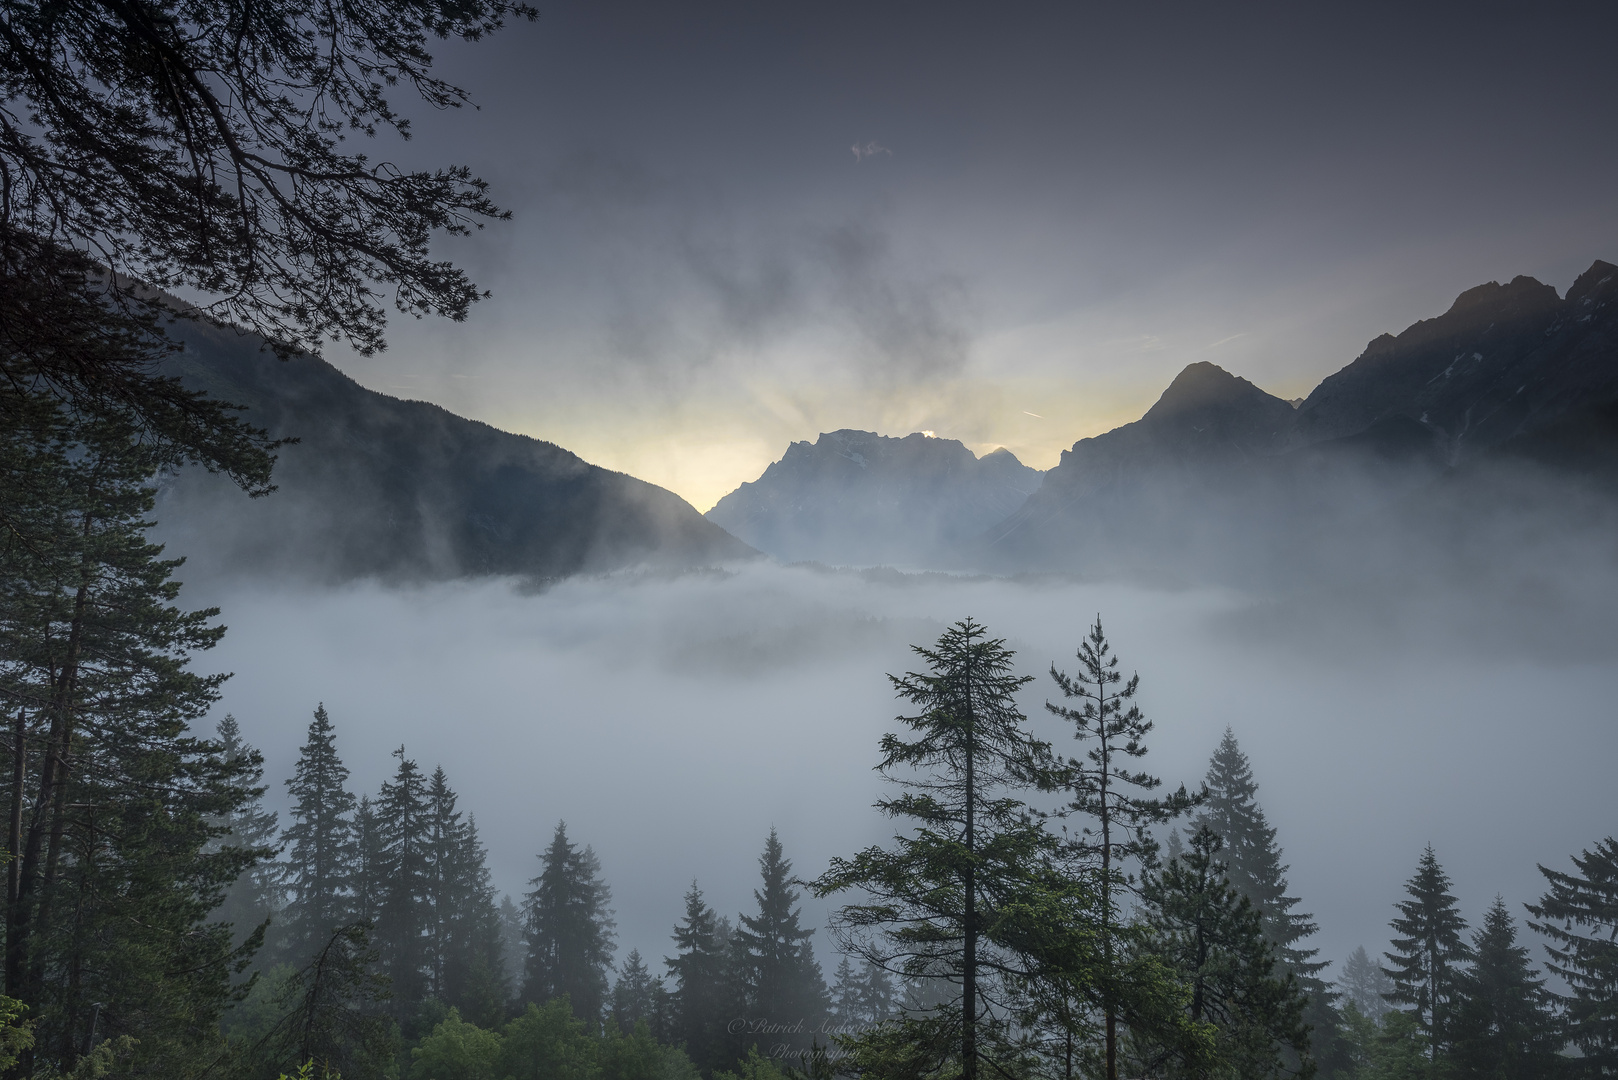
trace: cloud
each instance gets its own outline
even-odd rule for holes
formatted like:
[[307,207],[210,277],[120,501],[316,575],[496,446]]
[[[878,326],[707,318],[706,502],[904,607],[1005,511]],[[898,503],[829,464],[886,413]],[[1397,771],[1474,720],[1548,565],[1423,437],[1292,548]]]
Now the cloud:
[[891,150],[873,140],[862,143],[855,143],[851,148],[857,162],[881,155],[894,156]]
[[[706,374],[798,377],[806,352],[818,356],[817,377],[838,374],[874,388],[934,380],[961,372],[970,350],[975,303],[962,276],[922,265],[897,246],[881,209],[830,217],[808,213],[795,219],[748,219],[717,179],[678,181],[608,149],[587,146],[560,158],[546,182],[555,227],[573,233],[556,241],[577,256],[547,301],[601,359],[623,363],[659,385]],[[890,152],[873,142],[859,148],[862,154]]]

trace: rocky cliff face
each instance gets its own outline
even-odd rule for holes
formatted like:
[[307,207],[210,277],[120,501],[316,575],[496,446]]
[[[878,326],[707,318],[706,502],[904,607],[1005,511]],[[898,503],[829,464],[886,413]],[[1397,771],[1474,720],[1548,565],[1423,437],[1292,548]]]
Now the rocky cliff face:
[[797,442],[755,482],[746,483],[720,501],[706,516],[754,547],[784,560],[856,564],[898,563],[935,565],[951,560],[967,541],[1015,510],[1038,485],[1041,476],[1003,448],[979,458],[958,441],[915,434],[897,438],[848,429],[822,434],[814,443]]
[[187,384],[248,408],[246,420],[298,443],[282,448],[274,476],[279,491],[251,501],[223,480],[192,468],[181,473],[160,495],[158,514],[162,539],[205,569],[222,572],[275,571],[339,580],[361,577],[412,580],[491,574],[549,577],[642,564],[689,566],[757,556],[670,491],[587,463],[563,448],[456,416],[432,404],[399,400],[363,388],[325,362],[303,356],[284,363],[259,350],[257,339],[203,327],[185,327],[186,349],[171,362]]
[[1298,409],[1298,431],[1303,442],[1318,442],[1358,435],[1376,429],[1395,431],[1410,421],[1427,429],[1451,463],[1545,429],[1618,396],[1618,267],[1598,261],[1559,299],[1554,288],[1524,276],[1505,284],[1489,283],[1464,292],[1444,315],[1417,323],[1397,336],[1384,335],[1371,342],[1359,358],[1320,384]]

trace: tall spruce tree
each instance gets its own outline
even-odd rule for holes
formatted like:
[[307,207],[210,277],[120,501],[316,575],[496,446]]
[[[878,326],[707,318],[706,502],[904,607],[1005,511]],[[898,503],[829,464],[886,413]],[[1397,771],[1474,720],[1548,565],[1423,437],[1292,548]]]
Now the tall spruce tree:
[[281,954],[299,968],[327,946],[336,930],[356,918],[355,891],[358,855],[352,817],[357,802],[346,786],[350,773],[337,753],[334,728],[322,702],[315,710],[293,776],[285,782],[292,804],[289,814],[290,823],[284,835],[287,897]]
[[895,1010],[895,991],[892,977],[883,967],[866,959],[858,985],[857,998],[859,1013],[866,1023],[879,1024],[891,1017]]
[[579,849],[567,839],[565,822],[559,822],[550,845],[541,856],[541,873],[530,882],[532,889],[525,899],[525,930],[528,953],[523,995],[526,1001],[540,1005],[564,994],[570,1000],[574,1015],[598,1032],[604,1015],[614,943],[614,924],[610,908],[610,890],[601,877],[599,861],[590,847]]
[[843,955],[834,974],[834,983],[830,990],[832,1019],[837,1031],[847,1033],[866,1025],[864,1006],[864,981],[848,956]]
[[1270,825],[1256,798],[1257,786],[1249,761],[1228,726],[1210,761],[1202,792],[1204,801],[1194,817],[1191,828],[1210,827],[1225,842],[1221,855],[1234,888],[1251,902],[1261,918],[1267,940],[1274,944],[1283,967],[1294,975],[1309,1004],[1304,1018],[1314,1032],[1312,1041],[1317,1063],[1331,1071],[1347,1066],[1346,1048],[1339,1045],[1340,1019],[1334,1006],[1336,994],[1321,976],[1329,962],[1317,960],[1319,950],[1301,945],[1319,929],[1311,916],[1296,910],[1300,898],[1290,895],[1276,829]]
[[[1221,837],[1205,824],[1191,834],[1188,851],[1143,877],[1141,897],[1148,932],[1145,947],[1170,965],[1188,992],[1189,1017],[1193,1024],[1211,1024],[1216,1033],[1214,1074],[1253,1079],[1290,1075],[1311,1076],[1314,1070],[1308,1059],[1309,1033],[1303,1019],[1306,1001],[1294,975],[1279,962],[1279,949],[1267,939],[1259,912],[1228,878]],[[1135,1054],[1149,1075],[1208,1075],[1205,1065],[1187,1070],[1175,1046],[1163,1047],[1147,1035],[1134,1039]],[[1302,1066],[1294,1070],[1281,1047],[1289,1047]]]
[[1369,956],[1362,945],[1353,951],[1344,963],[1339,985],[1346,1002],[1353,1005],[1362,1016],[1377,1022],[1392,1008],[1388,1000],[1395,989],[1394,983],[1387,975]]
[[668,1010],[667,993],[660,978],[652,976],[637,948],[631,950],[619,970],[612,992],[612,1018],[622,1033],[628,1035],[633,1033],[637,1024],[645,1023],[655,1039],[666,1040],[668,1036],[665,1030]]
[[773,1030],[789,1029],[790,1037],[773,1041],[806,1052],[828,1012],[829,1002],[823,977],[810,942],[815,930],[799,926],[798,891],[791,887],[792,864],[786,858],[776,830],[772,827],[759,862],[763,888],[754,890],[757,914],[741,916],[735,935],[741,976],[744,980],[747,1007],[751,1016]]
[[[1063,780],[1072,796],[1065,813],[1091,821],[1069,840],[1073,856],[1098,865],[1101,895],[1099,935],[1108,987],[1117,985],[1113,977],[1127,962],[1119,895],[1135,886],[1131,865],[1150,865],[1158,850],[1150,830],[1191,809],[1197,801],[1182,787],[1165,798],[1148,795],[1162,785],[1160,779],[1130,766],[1149,752],[1144,740],[1154,727],[1134,702],[1139,686],[1138,673],[1125,680],[1098,617],[1075,653],[1081,668],[1073,677],[1051,665],[1050,674],[1067,701],[1078,705],[1046,703],[1048,712],[1074,725],[1074,739],[1088,745],[1081,757],[1067,759]],[[1107,988],[1101,1002],[1105,1080],[1117,1080],[1122,1002]]]
[[1310,915],[1295,911],[1300,899],[1290,895],[1276,829],[1270,825],[1256,799],[1257,787],[1248,758],[1242,750],[1229,726],[1211,760],[1204,783],[1204,802],[1193,818],[1192,830],[1206,825],[1224,841],[1221,855],[1230,881],[1240,895],[1247,897],[1262,919],[1266,938],[1275,945],[1281,962],[1300,979],[1300,984],[1313,995],[1325,990],[1319,976],[1328,963],[1314,960],[1319,950],[1300,948],[1299,944],[1319,929]]
[[427,785],[425,943],[429,994],[473,1022],[493,1025],[503,1019],[508,991],[503,964],[500,922],[485,851],[478,838],[475,820],[462,817],[443,768],[437,767]]
[[[239,943],[278,916],[284,904],[285,866],[274,857],[281,849],[276,813],[263,807],[262,767],[257,767],[250,777],[254,793],[249,802],[219,817],[213,824],[225,831],[210,847],[215,850],[231,847],[259,853],[259,857],[229,888],[213,918],[232,924],[235,940]],[[232,714],[227,714],[217,725],[218,739],[226,761],[256,760],[256,752],[241,736],[239,725]]]
[[378,808],[368,795],[361,795],[356,807],[353,823],[354,840],[353,909],[356,920],[370,925],[373,929],[380,915],[387,874],[382,825]]
[[1389,923],[1397,936],[1385,956],[1390,964],[1384,970],[1396,986],[1389,1000],[1411,1007],[1420,1031],[1426,1037],[1430,1059],[1434,1060],[1448,1051],[1451,1016],[1465,965],[1472,955],[1463,937],[1467,925],[1459,912],[1456,898],[1449,892],[1450,882],[1430,845],[1424,851],[1415,874],[1405,886],[1410,898],[1396,904],[1399,915]]
[[934,647],[913,647],[929,670],[890,678],[898,694],[920,710],[899,720],[910,732],[883,736],[879,769],[900,794],[880,800],[878,809],[910,826],[887,848],[873,847],[833,864],[813,885],[818,896],[859,889],[867,899],[841,908],[834,920],[844,951],[935,987],[933,1009],[911,1013],[854,1039],[854,1068],[870,1072],[957,1073],[967,1080],[1002,1069],[1021,1069],[1027,1050],[1014,1038],[1031,982],[1074,974],[1090,962],[1088,914],[1095,895],[1084,881],[1065,878],[1054,869],[1057,844],[1018,796],[1032,790],[1050,790],[1059,780],[1048,746],[1028,732],[1014,696],[1031,678],[1013,674],[1013,653],[969,618],[949,627]]
[[1450,1032],[1450,1065],[1461,1077],[1485,1077],[1491,1080],[1546,1080],[1560,1074],[1565,1063],[1558,1052],[1564,1041],[1552,999],[1530,961],[1528,949],[1518,944],[1516,928],[1503,900],[1497,897],[1472,941],[1473,964],[1461,980]]
[[392,992],[391,1009],[410,1036],[418,1007],[427,995],[429,986],[427,931],[430,905],[428,807],[426,782],[415,761],[407,757],[403,745],[393,752],[399,763],[392,779],[382,784],[376,803],[376,829],[379,842],[379,880],[375,935],[381,970],[390,979]]
[[1571,994],[1564,1001],[1570,1036],[1594,1076],[1618,1076],[1618,839],[1611,837],[1573,858],[1576,874],[1539,867],[1550,887],[1538,903],[1527,908],[1535,920],[1529,925],[1549,939],[1550,970],[1566,981]]
[[525,979],[527,952],[524,936],[524,920],[522,911],[508,894],[502,894],[497,908],[502,956],[502,968],[509,994],[514,999],[520,995]]
[[227,887],[263,853],[217,844],[221,819],[241,813],[254,797],[260,761],[255,751],[228,758],[221,744],[189,734],[216,699],[223,676],[200,676],[187,668],[192,655],[215,644],[224,630],[210,625],[216,610],[182,611],[172,574],[179,565],[146,539],[155,472],[174,463],[126,421],[76,419],[52,406],[35,415],[0,410],[0,486],[6,494],[6,528],[0,532],[0,696],[10,721],[8,882],[5,992],[27,1004],[37,1040],[14,1071],[70,1071],[84,1051],[92,1024],[101,1038],[140,1037],[132,1067],[156,1073],[175,1069],[216,1040],[219,1013],[230,998],[232,967],[256,942],[234,946],[228,926],[207,923]]
[[743,1051],[739,1033],[730,1028],[731,1022],[740,1016],[744,1004],[733,966],[727,926],[704,900],[695,880],[684,898],[685,909],[682,921],[674,928],[675,955],[664,959],[674,981],[671,991],[672,1035],[675,1041],[683,1044],[693,1063],[705,1073],[732,1065]]

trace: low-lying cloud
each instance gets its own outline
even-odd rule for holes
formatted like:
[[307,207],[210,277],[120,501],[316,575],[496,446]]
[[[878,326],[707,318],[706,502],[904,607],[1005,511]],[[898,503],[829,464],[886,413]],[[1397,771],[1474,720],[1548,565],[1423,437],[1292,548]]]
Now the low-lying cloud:
[[[499,888],[517,896],[537,870],[536,855],[558,818],[599,853],[614,892],[622,948],[661,958],[693,876],[723,913],[749,909],[759,847],[773,823],[802,875],[892,831],[874,812],[876,743],[899,709],[884,675],[916,666],[909,649],[969,613],[1009,639],[1032,683],[1022,702],[1035,727],[1062,746],[1066,735],[1043,713],[1050,664],[1066,665],[1082,631],[1099,611],[1127,668],[1140,670],[1143,707],[1157,723],[1146,764],[1171,784],[1196,784],[1226,724],[1252,758],[1263,804],[1284,846],[1294,892],[1319,921],[1323,958],[1340,959],[1357,944],[1380,948],[1395,898],[1424,844],[1432,842],[1474,917],[1498,891],[1514,904],[1538,895],[1537,862],[1553,865],[1610,831],[1609,771],[1618,743],[1609,705],[1618,692],[1618,661],[1592,654],[1555,660],[1511,647],[1509,632],[1481,647],[1427,607],[1368,602],[1287,622],[1276,607],[1227,590],[1159,590],[1049,578],[1016,580],[757,566],[741,570],[576,579],[535,591],[497,580],[392,590],[365,584],[327,592],[221,582],[194,590],[189,602],[219,602],[232,629],[205,667],[235,671],[221,704],[265,752],[276,805],[315,704],[327,704],[358,791],[375,791],[401,742],[426,768],[441,762],[481,829]],[[821,923],[826,907],[809,903],[809,921]]]

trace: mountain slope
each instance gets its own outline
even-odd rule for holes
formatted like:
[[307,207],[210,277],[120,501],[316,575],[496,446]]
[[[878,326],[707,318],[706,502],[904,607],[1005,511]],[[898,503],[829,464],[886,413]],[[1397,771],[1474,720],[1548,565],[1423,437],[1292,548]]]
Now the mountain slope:
[[258,339],[213,328],[188,326],[183,332],[188,347],[170,362],[187,384],[248,408],[248,422],[301,441],[281,450],[274,478],[279,490],[264,499],[249,500],[220,478],[189,468],[168,484],[159,499],[160,532],[172,548],[211,569],[309,573],[328,580],[375,576],[392,579],[437,579],[486,574],[554,576],[640,564],[701,565],[756,555],[671,492],[625,475],[590,465],[563,448],[456,416],[432,404],[394,399],[361,387],[329,364],[306,356],[283,362],[258,349]]
[[1454,461],[1553,425],[1565,416],[1618,399],[1618,267],[1597,260],[1559,300],[1553,287],[1522,276],[1505,285],[1491,282],[1463,293],[1444,315],[1417,323],[1396,337],[1384,334],[1370,343],[1362,356],[1322,382],[1297,410],[1301,440],[1315,442],[1354,435],[1398,419],[1412,420],[1428,428]]
[[899,438],[847,429],[821,434],[815,443],[796,442],[754,482],[745,483],[719,501],[706,517],[755,547],[784,560],[858,564],[947,562],[969,540],[1016,509],[1039,484],[1040,475],[1003,448],[978,458],[960,442],[917,433]]
[[[1444,315],[1372,341],[1358,359],[1322,382],[1296,409],[1210,364],[1189,365],[1141,420],[1075,444],[1018,511],[984,534],[977,559],[996,569],[1063,569],[1097,573],[1150,573],[1191,580],[1272,578],[1282,563],[1315,573],[1323,551],[1341,552],[1348,536],[1368,550],[1378,542],[1367,530],[1376,519],[1396,531],[1387,514],[1414,521],[1442,504],[1456,520],[1481,511],[1512,461],[1554,465],[1559,480],[1574,471],[1611,474],[1618,426],[1618,267],[1598,260],[1560,299],[1553,288],[1526,277],[1467,290]],[[1527,489],[1518,470],[1509,482],[1518,493]]]

